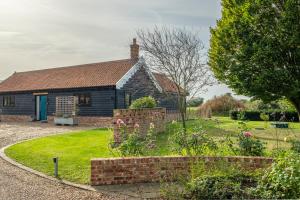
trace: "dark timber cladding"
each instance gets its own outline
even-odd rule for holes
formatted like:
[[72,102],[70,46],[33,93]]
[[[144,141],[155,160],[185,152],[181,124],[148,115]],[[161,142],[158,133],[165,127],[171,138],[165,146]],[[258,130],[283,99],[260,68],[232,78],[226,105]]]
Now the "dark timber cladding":
[[[48,91],[47,98],[47,115],[54,115],[55,111],[56,99],[57,96],[72,96],[82,94],[89,94],[91,97],[91,104],[87,106],[79,106],[79,116],[112,116],[113,109],[115,109],[115,91],[116,91],[114,87],[107,87],[105,88],[94,88],[84,89],[64,90]],[[10,94],[8,93],[4,95],[0,95],[0,107],[2,111],[2,114],[15,115],[28,115],[32,116],[35,115],[35,96],[32,91],[31,93],[16,93]],[[15,98],[16,103],[14,107],[4,107],[2,102],[4,96],[8,96],[12,94]]]

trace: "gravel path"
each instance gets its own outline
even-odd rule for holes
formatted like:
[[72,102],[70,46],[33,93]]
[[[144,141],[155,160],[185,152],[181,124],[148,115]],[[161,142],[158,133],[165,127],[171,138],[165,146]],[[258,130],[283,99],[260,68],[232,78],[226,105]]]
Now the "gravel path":
[[[13,166],[0,158],[0,199],[3,200],[66,200],[89,199],[116,199],[116,197],[112,197],[99,193],[87,191],[68,186],[45,179],[32,174]],[[56,127],[45,124],[36,123],[26,124],[13,124],[0,122],[0,148],[13,143],[26,139],[60,133],[78,130],[86,129],[88,128],[76,127]]]

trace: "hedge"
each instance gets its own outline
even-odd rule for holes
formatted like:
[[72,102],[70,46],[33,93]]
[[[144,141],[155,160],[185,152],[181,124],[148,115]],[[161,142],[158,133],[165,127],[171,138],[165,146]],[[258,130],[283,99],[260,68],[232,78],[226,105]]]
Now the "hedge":
[[[265,112],[259,111],[230,111],[230,118],[234,120],[241,119],[241,120],[260,121],[264,121],[260,118],[260,114],[263,113],[265,113],[269,115],[269,121],[284,121],[288,122],[295,121],[299,122],[299,117],[297,112],[291,111],[283,111],[285,112],[279,111],[269,111]],[[285,114],[285,118],[283,120],[281,119]]]

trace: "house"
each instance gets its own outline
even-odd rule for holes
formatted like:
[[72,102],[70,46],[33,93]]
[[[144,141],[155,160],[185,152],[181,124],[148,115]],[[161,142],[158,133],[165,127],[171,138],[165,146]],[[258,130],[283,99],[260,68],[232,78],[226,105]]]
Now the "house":
[[52,120],[55,113],[56,99],[57,96],[78,96],[79,102],[79,110],[78,114],[81,122],[88,122],[100,124],[110,120],[113,114],[113,109],[127,108],[133,100],[145,96],[153,96],[157,101],[159,106],[165,107],[170,111],[177,111],[177,96],[176,89],[173,82],[164,75],[151,72],[147,66],[143,58],[139,56],[139,46],[134,38],[132,46],[130,44],[130,59],[119,60],[65,67],[15,73],[1,83],[0,84],[0,113],[2,121],[28,121],[35,120],[39,121]]

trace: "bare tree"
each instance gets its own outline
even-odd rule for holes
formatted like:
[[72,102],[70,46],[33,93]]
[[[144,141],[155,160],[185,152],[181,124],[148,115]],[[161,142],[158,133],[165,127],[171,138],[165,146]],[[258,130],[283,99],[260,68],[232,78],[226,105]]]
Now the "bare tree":
[[169,78],[175,83],[178,96],[178,104],[184,130],[186,130],[186,100],[187,96],[193,97],[197,94],[203,92],[206,88],[214,83],[214,79],[210,70],[206,63],[205,49],[203,43],[197,33],[180,28],[156,27],[152,30],[147,29],[136,31],[141,44],[141,48],[145,53],[147,62],[154,71],[165,74]]

